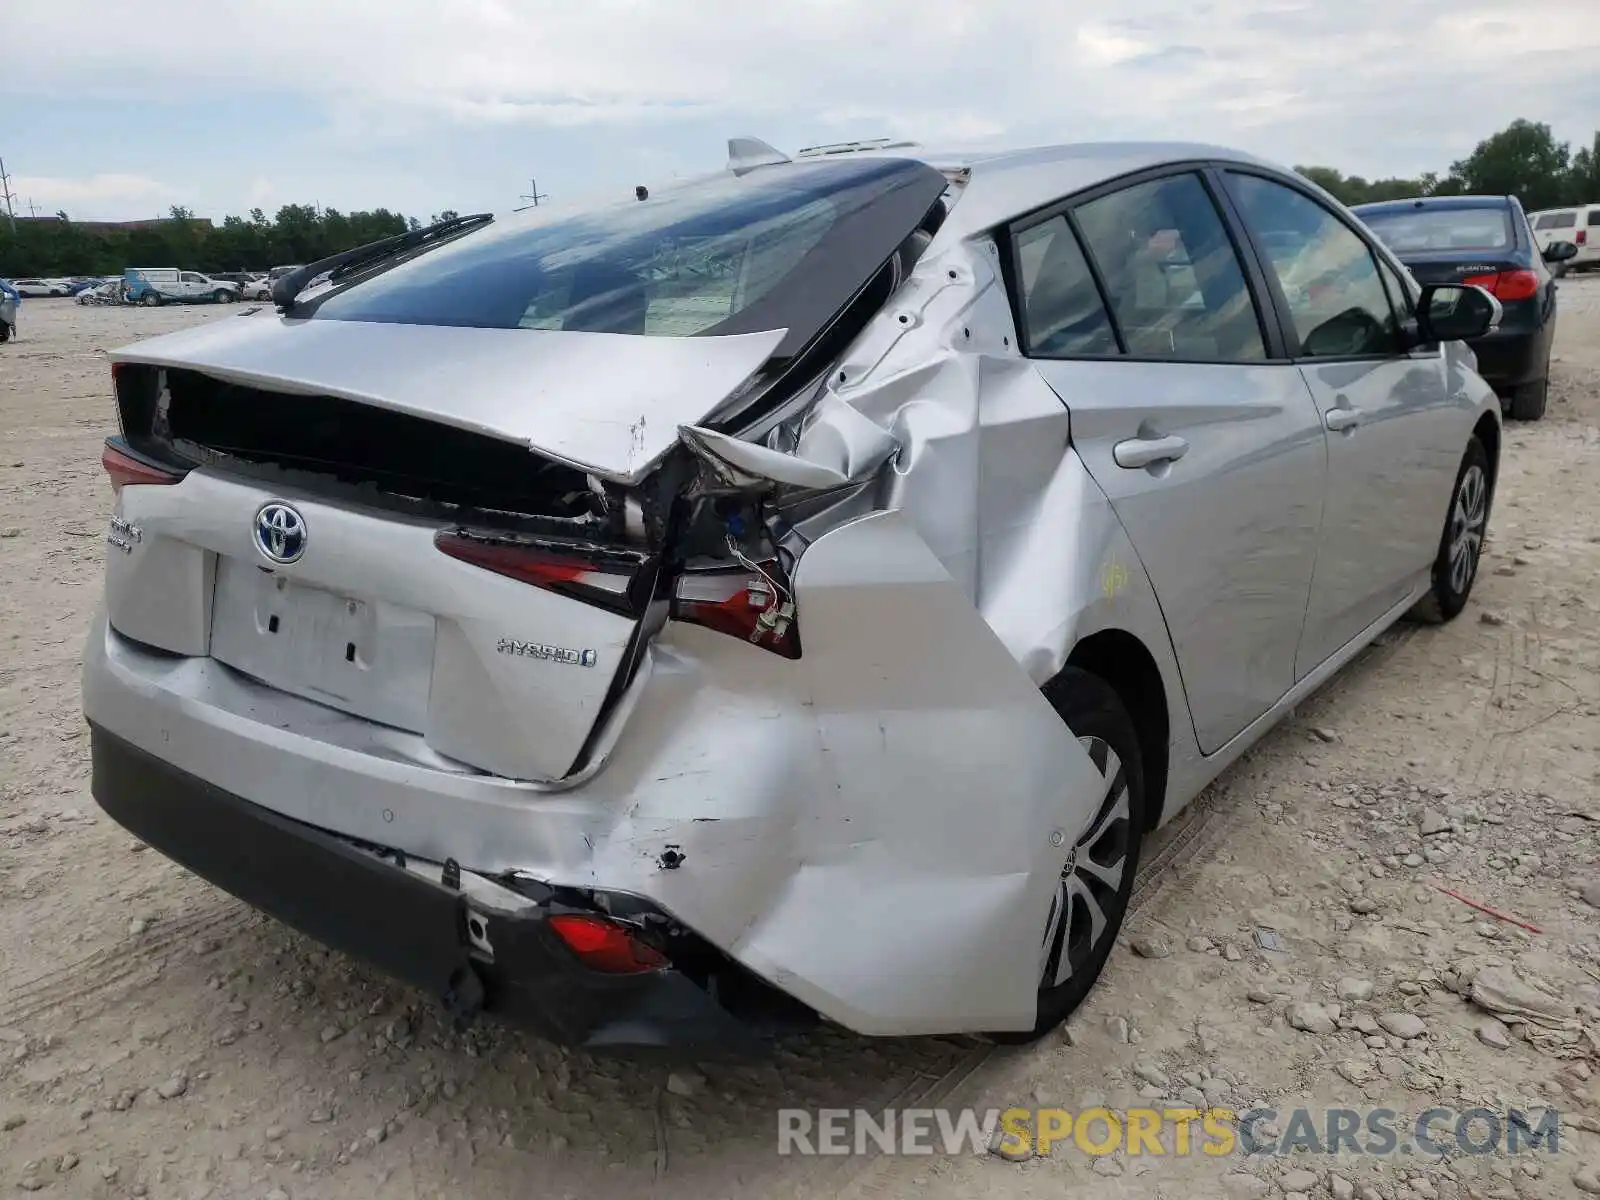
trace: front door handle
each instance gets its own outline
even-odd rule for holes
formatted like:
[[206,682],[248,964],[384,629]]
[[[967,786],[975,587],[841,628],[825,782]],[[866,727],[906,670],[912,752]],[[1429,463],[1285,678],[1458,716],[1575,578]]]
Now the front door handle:
[[1174,436],[1129,439],[1118,443],[1113,447],[1113,458],[1118,466],[1130,469],[1144,468],[1163,462],[1170,462],[1182,457],[1190,447],[1185,438]]
[[1363,411],[1355,407],[1341,406],[1328,409],[1324,417],[1325,426],[1329,431],[1344,432],[1352,430],[1364,422],[1365,416]]

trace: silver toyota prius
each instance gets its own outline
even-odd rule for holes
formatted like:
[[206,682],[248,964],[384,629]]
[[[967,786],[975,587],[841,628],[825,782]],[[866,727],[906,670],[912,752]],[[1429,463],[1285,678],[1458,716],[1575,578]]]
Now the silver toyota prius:
[[580,1046],[734,1047],[818,1018],[870,1036],[968,1031],[1021,1040],[1047,1031],[1083,1000],[1115,944],[1144,838],[1389,624],[1409,611],[1446,621],[1462,611],[1477,573],[1502,447],[1499,405],[1462,342],[1496,326],[1499,304],[1474,286],[1419,286],[1357,219],[1304,178],[1246,155],[1206,145],[1100,143],[957,157],[867,143],[786,154],[735,138],[726,170],[583,210],[458,217],[286,272],[266,304],[117,352],[112,367],[121,432],[103,452],[112,487],[104,609],[87,646],[83,689],[97,802],[137,836],[253,906],[434,995],[460,1019],[490,1011]]

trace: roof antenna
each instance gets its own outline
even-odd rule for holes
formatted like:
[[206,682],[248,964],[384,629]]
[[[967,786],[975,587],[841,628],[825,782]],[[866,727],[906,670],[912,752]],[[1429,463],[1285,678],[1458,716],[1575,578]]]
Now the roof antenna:
[[737,175],[761,166],[774,165],[791,162],[790,158],[767,143],[758,139],[746,137],[729,138],[728,145],[729,159],[727,169]]

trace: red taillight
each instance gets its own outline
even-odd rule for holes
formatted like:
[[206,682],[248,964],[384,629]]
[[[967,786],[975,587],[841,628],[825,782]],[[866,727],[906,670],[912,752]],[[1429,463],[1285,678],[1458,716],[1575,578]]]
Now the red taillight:
[[172,485],[182,480],[182,474],[144,463],[107,442],[102,455],[102,464],[109,477],[115,494],[119,495],[123,487],[129,485]]
[[1531,299],[1538,293],[1539,279],[1533,270],[1515,270],[1500,273],[1494,292],[1497,298],[1503,301],[1511,301]]
[[1578,229],[1575,233],[1575,244],[1581,246],[1586,244],[1587,238],[1587,231],[1584,229]]
[[628,926],[605,917],[582,914],[560,914],[548,918],[549,926],[585,965],[596,971],[614,974],[639,973],[661,969],[670,965],[666,957],[636,937]]
[[1493,274],[1486,274],[1467,277],[1462,280],[1462,284],[1482,287],[1501,301],[1511,301],[1531,299],[1537,294],[1539,283],[1537,275],[1532,270],[1512,270]]
[[761,563],[748,561],[733,569],[686,571],[675,583],[671,617],[728,634],[792,659],[801,657],[792,591],[777,563],[771,560]]
[[435,546],[446,555],[522,582],[566,594],[620,613],[639,615],[648,603],[652,573],[644,569],[652,560],[642,552],[559,542],[547,539],[533,540],[477,534],[462,530],[442,530],[435,535]]

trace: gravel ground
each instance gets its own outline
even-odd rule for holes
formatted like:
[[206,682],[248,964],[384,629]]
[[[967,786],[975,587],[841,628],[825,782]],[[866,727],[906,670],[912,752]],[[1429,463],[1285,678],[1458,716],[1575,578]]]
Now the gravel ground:
[[[95,309],[52,300],[24,304],[20,341],[0,349],[0,995],[0,1188],[89,1197],[692,1196],[1131,1196],[1529,1197],[1600,1193],[1600,1082],[1591,1079],[1600,1031],[1600,877],[1594,832],[1600,811],[1600,277],[1564,281],[1551,408],[1543,423],[1510,427],[1489,556],[1471,607],[1449,628],[1396,627],[1226,775],[1150,852],[1127,937],[1099,988],[1066,1030],[1029,1049],[997,1051],[959,1038],[874,1043],[831,1031],[795,1041],[763,1063],[674,1064],[592,1059],[486,1023],[463,1035],[442,1024],[428,1001],[258,915],[136,843],[94,807],[78,692],[80,645],[98,599],[109,491],[97,458],[114,421],[105,351],[137,338],[221,317],[217,308]],[[1559,1154],[1295,1158],[1087,1156],[1067,1147],[1017,1164],[992,1157],[857,1159],[778,1157],[774,1109],[924,1104],[1174,1106],[1197,1101],[1230,1107],[1559,1108]],[[1520,999],[1539,1019],[1491,1022],[1484,1005],[1508,1007],[1507,979],[1536,990]],[[1535,934],[1468,907],[1437,884],[1539,927]],[[1256,930],[1276,930],[1282,951],[1260,949]]]

